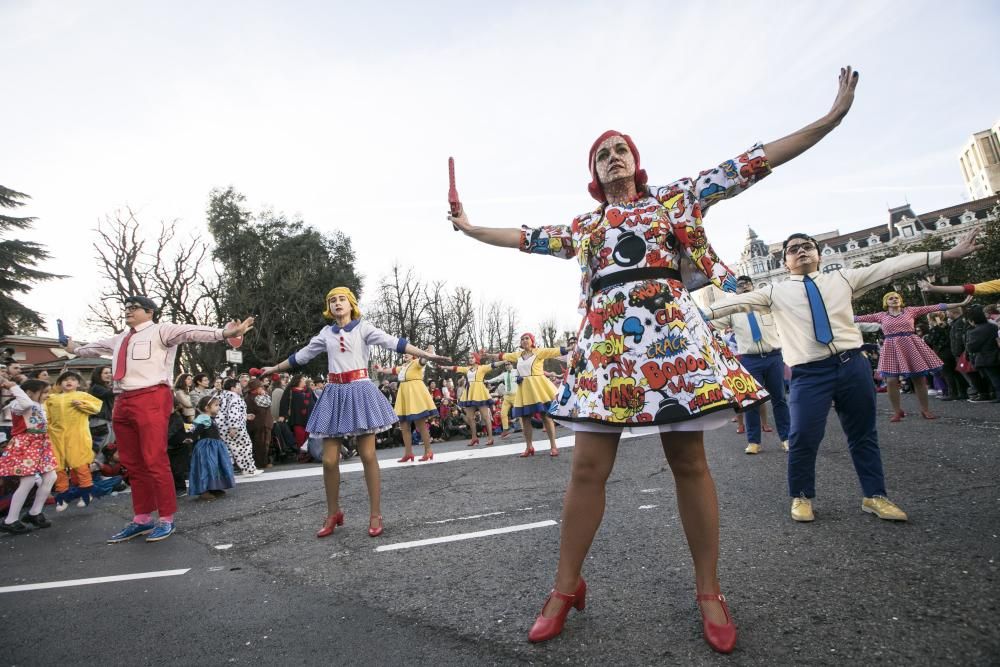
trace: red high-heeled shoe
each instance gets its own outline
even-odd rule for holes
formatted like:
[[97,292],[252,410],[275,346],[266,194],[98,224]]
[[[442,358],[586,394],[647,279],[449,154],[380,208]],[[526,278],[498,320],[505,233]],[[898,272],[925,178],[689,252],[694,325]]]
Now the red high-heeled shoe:
[[425,454],[417,460],[420,462],[424,462],[432,460],[434,455],[432,451],[429,453]]
[[893,416],[888,420],[893,423],[899,422],[906,416],[904,411],[900,410],[900,411],[895,412]]
[[495,443],[494,439],[492,436],[485,444],[486,447],[493,446]]
[[559,456],[559,452],[558,449],[552,450],[550,448],[550,457],[557,457]]
[[518,455],[518,457],[524,458],[525,457],[534,456],[535,452],[534,447],[530,447],[525,450],[525,451]]
[[479,437],[474,437],[467,446],[471,447],[475,446],[479,444]]
[[699,609],[702,613],[703,625],[703,631],[706,642],[716,651],[722,653],[731,653],[734,648],[737,637],[737,631],[728,608],[725,597],[720,594],[696,594],[696,601],[716,601],[720,603],[727,620],[726,625],[718,625],[710,622],[705,615],[699,603]]
[[338,511],[334,516],[328,516],[322,528],[316,533],[316,537],[319,538],[325,537],[334,533],[335,527],[338,525],[342,526],[344,523],[344,515],[342,511]]
[[769,433],[773,432],[774,428],[769,425],[762,425],[761,428],[763,432]]
[[573,594],[566,594],[553,589],[543,606],[543,611],[549,600],[554,597],[564,602],[562,609],[556,616],[549,618],[545,617],[540,613],[529,631],[528,636],[529,641],[534,643],[546,641],[559,635],[562,631],[569,612],[573,607],[582,612],[585,607],[586,584],[582,576],[576,590]]
[[368,533],[370,537],[377,537],[383,533],[384,528],[381,514],[380,515],[370,517],[370,523],[371,525],[371,519],[377,519],[379,523],[378,528],[372,528],[369,524]]
[[404,463],[410,461],[414,461],[414,456],[415,455],[411,454],[409,455],[405,455],[400,459],[396,461],[399,463]]
[[929,420],[935,420],[939,418],[938,416],[933,414],[928,411],[921,411],[921,414],[924,419]]

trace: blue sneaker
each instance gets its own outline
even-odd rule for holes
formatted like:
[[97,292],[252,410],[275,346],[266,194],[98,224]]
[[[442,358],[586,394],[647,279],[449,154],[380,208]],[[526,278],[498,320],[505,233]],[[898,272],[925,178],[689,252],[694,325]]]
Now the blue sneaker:
[[175,527],[173,522],[158,521],[150,534],[146,538],[146,542],[154,542],[163,540],[170,536],[175,531]]
[[107,540],[107,544],[114,544],[129,541],[135,537],[149,533],[153,531],[155,527],[154,523],[140,524],[131,521],[124,529]]

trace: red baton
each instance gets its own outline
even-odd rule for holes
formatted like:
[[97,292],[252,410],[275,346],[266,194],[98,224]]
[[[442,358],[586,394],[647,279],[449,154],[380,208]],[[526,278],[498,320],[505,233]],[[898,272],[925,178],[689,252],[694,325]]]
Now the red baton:
[[[462,214],[462,207],[456,187],[455,180],[454,159],[450,156],[448,160],[449,176],[449,187],[448,198],[451,214],[456,217]],[[452,226],[456,231],[460,230],[456,224]]]

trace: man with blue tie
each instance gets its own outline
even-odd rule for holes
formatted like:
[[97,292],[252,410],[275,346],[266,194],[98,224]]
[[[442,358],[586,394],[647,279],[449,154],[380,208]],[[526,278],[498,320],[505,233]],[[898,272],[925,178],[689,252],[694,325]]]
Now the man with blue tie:
[[811,502],[815,495],[815,462],[831,405],[836,409],[863,492],[862,510],[887,520],[906,521],[907,515],[887,498],[876,427],[876,402],[869,361],[861,354],[862,338],[853,321],[852,298],[906,274],[938,267],[942,260],[958,259],[976,251],[974,231],[946,251],[902,254],[864,267],[819,272],[820,259],[817,241],[804,233],[791,234],[783,245],[784,262],[791,274],[789,279],[755,291],[729,296],[713,303],[706,314],[713,320],[734,312],[772,312],[783,343],[784,357],[792,368],[790,391],[791,425],[789,436],[788,477],[792,519],[804,522],[815,520]]
[[[788,437],[790,425],[789,408],[785,397],[784,374],[784,361],[781,350],[781,342],[773,317],[768,313],[736,312],[711,321],[713,325],[729,328],[733,331],[741,363],[767,390],[771,396],[775,423],[784,451],[788,451]],[[747,439],[746,454],[759,454],[762,440],[760,410],[757,405],[747,410],[745,418]],[[754,290],[753,280],[747,276],[739,276],[736,280],[736,292],[740,295]]]

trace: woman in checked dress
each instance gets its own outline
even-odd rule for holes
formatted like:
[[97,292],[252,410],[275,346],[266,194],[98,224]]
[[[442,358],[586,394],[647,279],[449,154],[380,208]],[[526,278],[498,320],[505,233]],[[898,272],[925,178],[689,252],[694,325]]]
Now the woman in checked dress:
[[881,324],[884,340],[877,371],[886,382],[889,396],[894,413],[889,421],[898,423],[906,415],[901,407],[900,378],[909,378],[913,384],[923,418],[930,420],[939,418],[930,412],[926,378],[943,367],[943,362],[915,332],[915,320],[932,312],[941,312],[957,305],[964,306],[972,300],[971,296],[959,304],[940,304],[918,307],[904,307],[902,296],[894,291],[884,294],[882,302],[886,311],[854,317],[855,322]]
[[577,260],[582,274],[580,308],[584,315],[577,344],[571,352],[568,375],[557,392],[553,418],[576,432],[571,478],[564,501],[559,561],[555,586],[528,635],[530,641],[545,641],[561,633],[570,608],[584,608],[586,587],[580,570],[604,513],[606,481],[611,471],[624,428],[657,431],[675,479],[679,512],[694,562],[697,596],[706,641],[718,652],[731,652],[737,635],[717,578],[719,512],[714,485],[705,457],[702,430],[727,424],[733,409],[740,410],[766,399],[766,392],[714,336],[688,293],[688,287],[711,283],[734,291],[735,279],[708,244],[702,224],[703,213],[718,201],[736,195],[769,173],[770,169],[801,154],[837,126],[850,108],[858,78],[849,67],[841,70],[838,95],[829,114],[789,136],[751,150],[695,176],[661,187],[649,186],[634,144],[628,136],[609,130],[595,141],[589,153],[590,193],[601,205],[594,211],[575,218],[571,225],[516,229],[473,227],[463,210],[448,221],[470,237],[488,244]]

